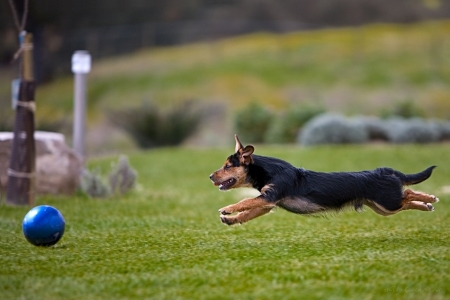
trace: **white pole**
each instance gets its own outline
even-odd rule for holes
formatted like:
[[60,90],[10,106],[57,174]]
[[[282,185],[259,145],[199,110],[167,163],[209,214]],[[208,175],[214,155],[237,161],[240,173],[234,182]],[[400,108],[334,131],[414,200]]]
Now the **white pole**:
[[84,156],[84,150],[85,148],[84,143],[85,121],[86,99],[86,74],[82,73],[75,73],[74,99],[75,99],[74,107],[73,142],[73,147],[76,152]]
[[86,96],[87,74],[90,72],[91,66],[91,55],[86,51],[76,51],[72,57],[72,71],[75,75],[74,92],[74,115],[73,138],[73,147],[76,152],[83,156],[85,155],[85,140],[84,136],[85,130]]

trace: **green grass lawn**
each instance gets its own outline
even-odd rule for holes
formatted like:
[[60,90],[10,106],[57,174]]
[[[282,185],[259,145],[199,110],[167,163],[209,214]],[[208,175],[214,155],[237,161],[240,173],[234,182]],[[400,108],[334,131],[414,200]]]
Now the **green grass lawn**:
[[[415,188],[437,195],[441,201],[435,205],[436,212],[408,211],[386,218],[367,210],[362,213],[348,211],[325,217],[303,217],[280,210],[240,226],[228,227],[220,223],[217,209],[242,199],[246,190],[221,192],[209,182],[208,175],[220,166],[234,147],[230,138],[230,149],[162,149],[132,154],[129,158],[139,175],[139,186],[125,197],[102,200],[81,197],[44,197],[37,199],[37,203],[56,206],[66,218],[66,233],[55,247],[43,248],[33,246],[26,241],[21,232],[21,222],[29,207],[15,207],[0,205],[0,293],[3,299],[300,299],[450,299],[450,293],[450,203],[450,194],[443,193],[450,185],[450,150],[447,144],[420,146],[353,146],[308,148],[272,146],[255,147],[258,154],[280,157],[298,166],[321,171],[358,170],[389,166],[407,172],[417,172],[433,164],[439,165],[431,178]],[[89,166],[109,170],[113,158],[91,161]]]

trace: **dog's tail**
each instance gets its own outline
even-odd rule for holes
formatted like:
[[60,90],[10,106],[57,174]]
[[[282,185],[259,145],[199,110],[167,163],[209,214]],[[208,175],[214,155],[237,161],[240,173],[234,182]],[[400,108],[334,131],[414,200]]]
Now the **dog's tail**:
[[412,185],[417,184],[427,179],[431,176],[433,169],[437,167],[435,166],[430,166],[430,167],[421,172],[414,174],[404,174],[400,172],[396,171],[395,170],[395,175],[400,178],[404,186],[405,185]]

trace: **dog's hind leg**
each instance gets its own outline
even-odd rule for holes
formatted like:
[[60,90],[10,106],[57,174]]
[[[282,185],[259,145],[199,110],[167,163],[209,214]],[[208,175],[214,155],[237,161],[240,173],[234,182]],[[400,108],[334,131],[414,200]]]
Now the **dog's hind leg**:
[[402,206],[402,210],[414,209],[418,210],[427,211],[433,211],[434,209],[431,203],[435,203],[439,201],[439,200],[436,196],[416,191],[410,189],[406,189],[403,194]]
[[236,215],[232,216],[226,216],[222,215],[220,216],[221,222],[228,225],[241,224],[268,213],[274,208],[272,207],[258,207],[252,209],[241,212]]
[[434,209],[433,205],[431,203],[427,203],[418,201],[411,201],[403,205],[402,210],[407,210],[412,209],[424,211],[433,211]]
[[439,201],[439,200],[436,196],[417,191],[414,191],[410,189],[406,189],[403,193],[403,199],[402,204],[405,204],[412,201],[419,201],[427,203],[435,203]]
[[393,214],[397,213],[403,210],[411,210],[432,211],[435,209],[431,203],[435,203],[439,201],[439,199],[433,195],[430,195],[425,193],[414,191],[410,189],[406,189],[403,193],[401,204],[401,208],[394,210],[389,210],[384,207],[378,203],[369,200],[365,200],[364,204],[371,208],[375,212],[381,215],[385,216],[389,216]]

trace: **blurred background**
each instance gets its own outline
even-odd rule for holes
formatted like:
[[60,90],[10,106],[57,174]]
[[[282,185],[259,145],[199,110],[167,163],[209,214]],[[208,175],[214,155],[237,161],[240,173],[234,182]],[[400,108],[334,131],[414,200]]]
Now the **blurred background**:
[[[229,146],[236,131],[243,141],[261,143],[315,143],[301,135],[302,127],[320,114],[332,128],[350,132],[352,127],[369,128],[363,139],[355,130],[355,137],[331,138],[331,142],[443,142],[450,138],[450,0],[277,0],[172,0],[166,1],[140,0],[120,1],[80,0],[71,2],[42,0],[30,2],[26,30],[34,35],[34,73],[38,83],[36,121],[37,129],[61,132],[71,141],[73,110],[73,76],[70,71],[71,56],[75,50],[88,50],[93,58],[92,72],[88,75],[87,148],[88,156],[121,152],[135,149],[177,145],[194,146]],[[11,131],[15,113],[11,108],[11,81],[18,76],[18,63],[13,57],[18,48],[17,33],[8,1],[1,1],[0,9],[0,131]],[[424,134],[407,140],[398,138],[402,133],[390,131],[405,128]],[[21,16],[24,10],[24,0],[12,0]],[[403,119],[414,120],[402,124]]]

